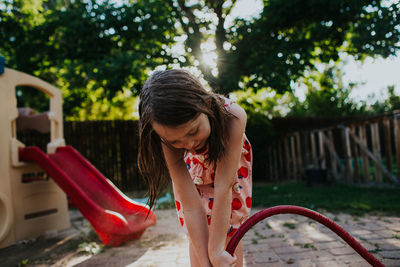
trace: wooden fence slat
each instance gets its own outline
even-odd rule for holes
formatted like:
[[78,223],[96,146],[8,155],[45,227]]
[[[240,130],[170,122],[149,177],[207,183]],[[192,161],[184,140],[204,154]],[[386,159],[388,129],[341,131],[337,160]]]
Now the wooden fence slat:
[[[354,175],[355,181],[356,183],[360,183],[360,165],[358,160],[359,158],[359,154],[357,145],[354,141],[350,143],[352,144],[351,145],[354,157]],[[356,126],[351,126],[350,128],[352,132],[356,132]]]
[[290,136],[290,144],[292,160],[293,171],[292,174],[292,179],[298,180],[297,179],[298,172],[296,157],[295,144],[295,140],[294,136]]
[[386,164],[387,168],[391,173],[393,172],[392,157],[391,135],[391,131],[390,122],[389,118],[384,118],[383,122],[384,136],[384,147],[386,160]]
[[346,171],[345,175],[346,177],[346,181],[351,183],[353,180],[353,168],[351,160],[351,149],[350,144],[349,133],[350,131],[348,127],[343,127],[343,141],[345,156],[345,161]]
[[398,114],[397,114],[393,116],[394,138],[395,141],[396,157],[397,174],[397,178],[400,183],[400,118]]
[[284,170],[285,170],[284,166],[285,166],[283,158],[282,144],[281,140],[278,140],[277,144],[278,148],[279,167],[279,175],[282,180],[285,176],[285,174]]
[[295,134],[297,148],[297,152],[298,168],[299,169],[298,171],[300,174],[300,176],[303,172],[303,165],[301,143],[301,138],[299,133],[298,132],[296,133]]
[[[336,153],[333,140],[332,132],[330,131],[328,131],[328,136],[330,137],[325,137],[327,136],[323,135],[323,139],[328,148],[329,151],[331,155],[332,161],[335,166],[335,170],[337,166],[338,166],[343,174],[341,175],[345,176],[345,172],[346,170],[345,166],[341,163],[339,155]],[[337,173],[337,179],[339,178]]]
[[326,161],[324,145],[323,138],[323,132],[319,130],[318,135],[319,149],[319,153],[320,165],[322,169],[326,169]]
[[278,159],[277,152],[278,148],[277,144],[274,144],[273,149],[274,166],[274,177],[275,181],[278,181],[279,180],[278,163]]
[[304,155],[303,162],[304,166],[308,166],[312,163],[311,162],[310,156],[311,158],[310,151],[310,146],[309,133],[307,132],[303,132],[302,135],[303,138],[302,139],[304,142],[304,147],[303,145],[304,151]]
[[[363,178],[363,182],[365,183],[369,183],[370,181],[370,165],[368,155],[362,150],[361,149],[362,160]],[[366,127],[364,124],[359,126],[359,138],[363,144],[367,147],[367,140]]]
[[[378,124],[376,123],[372,123],[371,126],[372,143],[373,147],[373,152],[379,161],[380,163],[381,161],[380,141],[380,140]],[[381,169],[377,167],[377,164],[373,164],[375,165],[375,174],[376,182],[381,183],[382,183],[383,178]]]
[[268,149],[268,161],[269,165],[268,163],[269,175],[269,180],[273,180],[273,168],[272,153],[272,149],[270,146]]
[[325,139],[327,143],[328,150],[330,154],[331,162],[331,166],[332,172],[336,180],[337,178],[338,180],[338,167],[340,163],[340,158],[338,162],[338,160],[336,157],[338,155],[334,155],[336,154],[334,146],[333,135],[331,130],[328,130],[327,135],[328,135],[327,140],[325,137]]
[[310,132],[311,148],[311,154],[312,160],[314,167],[314,168],[318,168],[319,166],[317,153],[316,146],[315,136],[313,132]]
[[284,139],[284,147],[286,162],[286,171],[287,179],[290,179],[292,174],[291,162],[290,158],[289,149],[289,145],[288,138],[287,135]]
[[353,132],[349,131],[349,134],[358,145],[359,143],[360,148],[371,158],[378,168],[386,174],[394,183],[399,184],[399,183],[394,175],[387,170],[386,168],[376,156],[370,151],[369,150],[363,143]]

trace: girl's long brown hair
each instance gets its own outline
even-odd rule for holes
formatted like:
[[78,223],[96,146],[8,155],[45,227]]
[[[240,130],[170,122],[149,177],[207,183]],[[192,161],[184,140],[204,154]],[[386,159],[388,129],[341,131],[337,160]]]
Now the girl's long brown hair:
[[225,154],[228,136],[228,122],[232,116],[224,107],[225,101],[220,95],[207,91],[195,77],[183,70],[167,70],[165,71],[157,71],[146,81],[140,93],[139,114],[139,141],[138,166],[142,176],[147,182],[149,186],[149,198],[148,203],[151,208],[155,205],[157,198],[162,191],[166,189],[171,180],[162,149],[161,140],[152,127],[152,122],[156,122],[163,125],[172,127],[180,125],[194,119],[197,116],[202,113],[207,114],[211,127],[211,131],[208,141],[209,149],[206,159],[211,165],[215,166],[218,159]]

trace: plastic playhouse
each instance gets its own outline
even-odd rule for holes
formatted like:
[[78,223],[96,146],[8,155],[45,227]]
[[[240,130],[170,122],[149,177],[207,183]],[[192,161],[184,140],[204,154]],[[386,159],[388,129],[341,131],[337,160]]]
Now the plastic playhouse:
[[[74,204],[92,225],[99,237],[106,245],[117,246],[130,239],[135,239],[142,235],[146,228],[156,223],[156,218],[153,212],[148,210],[148,206],[131,200],[120,191],[78,152],[72,147],[66,146],[63,135],[62,98],[61,92],[53,86],[37,78],[21,72],[0,66],[0,92],[0,122],[2,126],[0,133],[1,157],[0,170],[2,174],[0,178],[0,248],[11,245],[18,241],[39,236],[49,231],[66,229],[70,227],[67,198],[66,194]],[[27,86],[42,91],[50,97],[50,109],[48,116],[50,123],[50,141],[45,152],[36,147],[27,147],[17,139],[17,124],[18,112],[15,91],[17,86]],[[51,179],[24,179],[28,177],[43,176],[45,172]]]

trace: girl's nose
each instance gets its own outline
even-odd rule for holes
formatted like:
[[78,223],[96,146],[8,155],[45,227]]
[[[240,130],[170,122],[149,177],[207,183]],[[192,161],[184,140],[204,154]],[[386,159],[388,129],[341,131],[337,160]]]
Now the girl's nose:
[[194,140],[188,140],[185,144],[185,149],[188,150],[192,150],[194,148],[195,142]]

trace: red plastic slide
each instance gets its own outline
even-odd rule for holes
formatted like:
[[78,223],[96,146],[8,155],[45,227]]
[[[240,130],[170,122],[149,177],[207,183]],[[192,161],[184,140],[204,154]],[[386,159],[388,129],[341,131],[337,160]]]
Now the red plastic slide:
[[34,161],[52,178],[69,197],[91,224],[104,244],[112,246],[119,246],[124,242],[131,239],[135,239],[141,236],[147,227],[154,225],[156,221],[155,215],[146,205],[135,202],[127,197],[107,179],[89,162],[72,147],[67,146],[63,147],[58,147],[54,154],[46,154],[37,147],[28,147],[20,149],[19,154],[20,161]]

